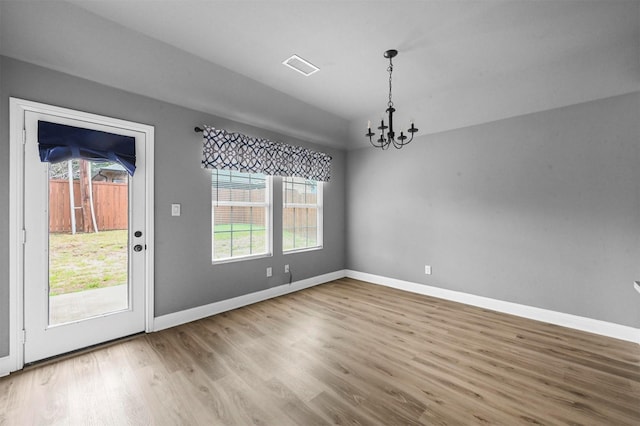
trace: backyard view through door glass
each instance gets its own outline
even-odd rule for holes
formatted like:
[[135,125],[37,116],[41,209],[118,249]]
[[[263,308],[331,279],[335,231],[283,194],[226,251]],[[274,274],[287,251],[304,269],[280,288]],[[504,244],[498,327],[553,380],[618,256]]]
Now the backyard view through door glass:
[[270,202],[270,178],[262,174],[220,170],[213,170],[212,175],[212,203],[213,241],[212,245],[213,261],[241,258],[266,254],[270,252],[271,243],[269,230],[271,209]]
[[128,175],[125,169],[117,163],[93,162],[85,160],[72,160],[49,165],[49,324],[54,325],[77,321],[129,308],[128,287]]

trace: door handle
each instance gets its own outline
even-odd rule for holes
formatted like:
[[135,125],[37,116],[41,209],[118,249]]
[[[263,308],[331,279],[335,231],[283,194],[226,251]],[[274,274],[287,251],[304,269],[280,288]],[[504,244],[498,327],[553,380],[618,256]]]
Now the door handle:
[[134,246],[133,250],[137,252],[143,251],[141,250],[143,249],[142,245],[138,244]]

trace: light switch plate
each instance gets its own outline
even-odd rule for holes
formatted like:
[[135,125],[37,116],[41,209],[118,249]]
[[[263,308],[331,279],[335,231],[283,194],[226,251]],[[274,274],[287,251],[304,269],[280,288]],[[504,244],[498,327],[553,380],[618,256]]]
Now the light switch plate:
[[181,204],[171,204],[171,215],[174,216],[180,216],[181,214]]

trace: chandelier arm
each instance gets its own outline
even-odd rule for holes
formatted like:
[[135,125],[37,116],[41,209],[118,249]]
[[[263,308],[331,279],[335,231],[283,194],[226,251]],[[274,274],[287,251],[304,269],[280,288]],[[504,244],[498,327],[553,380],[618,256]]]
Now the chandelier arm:
[[378,148],[386,149],[386,148],[390,142],[389,138],[385,139],[384,136],[384,129],[388,128],[387,127],[387,126],[382,125],[378,128],[380,129],[382,128],[379,139],[374,141],[372,137],[376,135],[369,129],[369,132],[364,136],[368,136],[371,144],[375,147]]
[[411,135],[410,139],[402,145],[406,145],[410,143],[413,139],[415,135],[418,131],[420,129],[417,129],[414,125],[413,121],[411,122],[411,126],[408,130],[408,131]]
[[403,143],[403,145],[407,145],[408,144],[413,140],[414,136],[414,135],[412,132],[410,139],[407,141]]
[[379,148],[380,148],[384,149],[385,143],[386,142],[382,142],[374,141],[372,143],[374,147]]
[[413,140],[414,134],[412,133],[410,138],[407,140],[400,141],[399,146],[396,148],[401,148],[405,145],[407,145]]

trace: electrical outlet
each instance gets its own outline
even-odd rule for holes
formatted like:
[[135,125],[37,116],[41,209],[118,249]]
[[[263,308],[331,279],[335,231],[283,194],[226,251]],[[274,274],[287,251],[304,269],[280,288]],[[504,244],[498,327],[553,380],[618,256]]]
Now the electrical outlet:
[[284,267],[284,271],[285,273],[289,273],[290,271],[289,265],[287,263]]
[[266,270],[266,276],[268,277],[272,277],[272,267],[267,267]]
[[171,215],[174,216],[180,216],[181,214],[181,204],[171,204]]
[[432,274],[432,270],[430,265],[425,265],[425,274],[430,275]]

